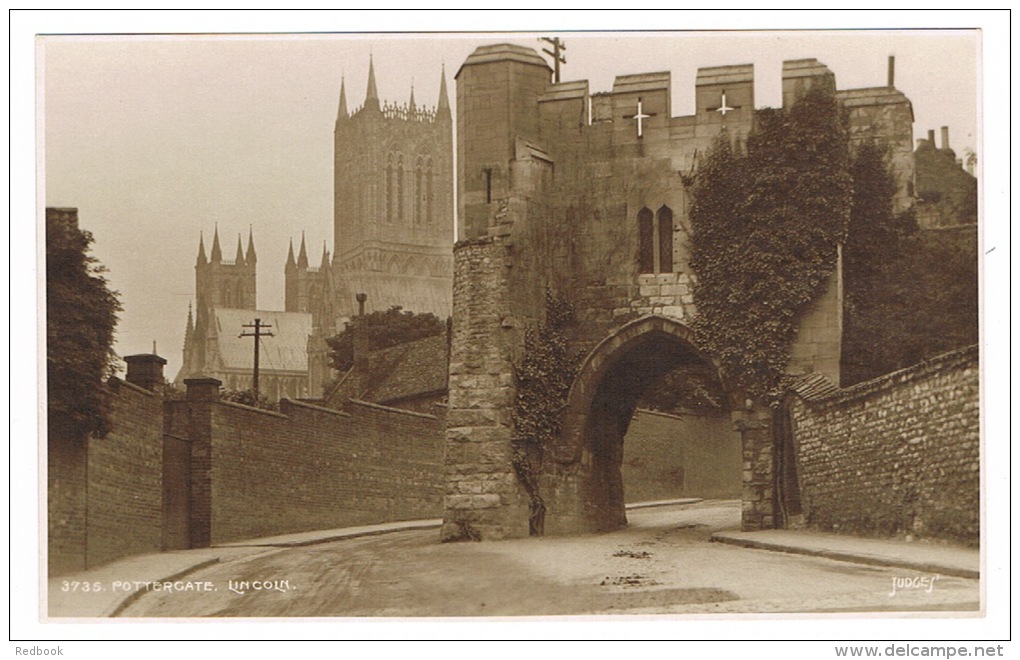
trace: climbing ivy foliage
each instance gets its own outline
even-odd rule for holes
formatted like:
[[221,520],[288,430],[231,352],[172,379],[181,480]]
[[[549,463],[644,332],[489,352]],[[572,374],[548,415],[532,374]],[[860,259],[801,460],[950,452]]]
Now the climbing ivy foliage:
[[546,318],[544,322],[525,331],[523,357],[514,366],[516,397],[513,414],[512,461],[517,476],[530,498],[530,530],[533,535],[540,535],[543,531],[545,506],[539,490],[538,477],[541,470],[545,449],[560,433],[562,415],[570,388],[578,368],[579,356],[570,349],[566,332],[575,320],[575,310],[569,302],[547,290],[546,295]]
[[691,265],[696,277],[694,292],[698,315],[693,325],[697,342],[718,358],[728,388],[770,402],[776,401],[800,313],[808,302],[820,294],[837,264],[837,247],[846,235],[852,195],[847,121],[831,91],[816,85],[788,110],[760,109],[743,153],[736,152],[727,133],[722,134],[695,175],[686,181],[691,194]]

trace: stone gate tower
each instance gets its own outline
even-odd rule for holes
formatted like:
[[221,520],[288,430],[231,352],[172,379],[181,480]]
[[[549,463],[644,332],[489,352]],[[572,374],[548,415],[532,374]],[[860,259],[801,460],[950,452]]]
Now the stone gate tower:
[[[623,439],[641,394],[656,378],[678,369],[718,374],[714,364],[692,341],[689,325],[695,313],[686,236],[688,201],[682,181],[721,134],[741,148],[754,122],[753,64],[698,69],[694,92],[694,115],[673,117],[669,72],[617,76],[610,92],[590,94],[587,81],[552,83],[549,65],[531,48],[502,44],[477,48],[457,73],[459,242],[456,246],[446,463],[444,539],[501,537],[611,529],[625,523],[621,464]],[[514,367],[522,355],[525,331],[544,319],[547,289],[574,303],[578,322],[568,343],[584,357],[570,391],[558,439],[545,452],[540,473],[532,480],[519,479],[512,442],[515,392]],[[743,436],[743,523],[748,529],[773,526],[774,500],[770,414],[751,401],[733,419]],[[819,372],[838,383],[842,306],[838,268],[826,292],[804,312],[791,354],[790,373]],[[908,99],[890,86],[836,94],[850,112],[852,141],[873,139],[909,150],[912,113]],[[784,104],[790,104],[813,85],[835,86],[835,75],[815,59],[784,63]],[[914,174],[903,160],[893,161],[903,194]]]

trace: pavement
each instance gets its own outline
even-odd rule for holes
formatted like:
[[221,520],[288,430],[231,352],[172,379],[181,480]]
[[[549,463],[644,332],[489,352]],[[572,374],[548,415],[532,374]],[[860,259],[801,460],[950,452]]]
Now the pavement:
[[[296,547],[410,530],[438,529],[443,522],[438,519],[397,522],[339,529],[322,530],[225,543],[208,548],[174,551],[129,557],[87,571],[55,577],[48,581],[47,601],[44,605],[44,619],[84,619],[114,617],[146,593],[166,588],[202,588],[202,583],[185,580],[187,576],[216,563],[281,548]],[[765,530],[754,532],[725,531],[712,534],[711,541],[755,549],[813,556],[867,565],[905,568],[936,574],[969,578],[980,578],[980,554],[978,549],[932,543],[869,539],[803,530]],[[629,504],[627,509],[633,509],[699,503],[698,497]]]
[[805,555],[874,566],[902,568],[927,573],[974,579],[980,578],[980,549],[932,542],[862,538],[840,534],[801,530],[771,529],[751,532],[726,531],[712,534],[711,541],[756,549]]

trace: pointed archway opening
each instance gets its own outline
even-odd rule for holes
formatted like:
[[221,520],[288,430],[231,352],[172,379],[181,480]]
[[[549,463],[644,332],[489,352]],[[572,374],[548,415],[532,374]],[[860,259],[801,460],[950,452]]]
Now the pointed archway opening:
[[[675,320],[658,316],[649,316],[629,323],[602,341],[585,359],[569,395],[560,445],[554,451],[558,474],[551,476],[544,490],[547,494],[546,533],[589,531],[609,531],[626,525],[627,486],[624,482],[625,444],[640,441],[627,436],[640,404],[657,390],[678,383],[701,383],[719,397],[725,398],[716,365],[693,345],[688,327]],[[740,492],[739,436],[733,436],[722,409],[713,412],[725,432],[731,433],[728,441],[733,465],[729,472],[732,491]],[[675,445],[662,451],[681,451]]]

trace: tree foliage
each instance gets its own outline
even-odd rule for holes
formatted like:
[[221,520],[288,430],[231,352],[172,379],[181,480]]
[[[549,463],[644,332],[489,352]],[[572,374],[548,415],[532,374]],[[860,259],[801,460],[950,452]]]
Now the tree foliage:
[[88,253],[93,240],[91,233],[80,229],[73,214],[47,212],[46,241],[48,422],[53,436],[66,435],[80,438],[91,434],[102,436],[110,430],[108,391],[103,382],[114,374],[116,356],[112,349],[118,313],[121,309],[117,294],[109,289],[104,267]]
[[919,362],[934,355],[978,341],[977,253],[976,244],[952,232],[920,232],[912,212],[893,213],[895,181],[887,166],[885,152],[872,145],[864,145],[858,149],[853,165],[854,201],[844,253],[845,308],[843,353],[841,362],[842,384],[848,386]]
[[718,358],[728,388],[770,401],[777,395],[787,362],[799,312],[822,291],[837,262],[837,246],[846,234],[852,189],[849,161],[847,122],[831,91],[819,85],[810,90],[788,110],[766,109],[757,111],[754,131],[748,136],[745,153],[738,154],[724,131],[688,184],[693,202],[690,215],[692,252],[691,265],[696,277],[694,292],[698,315],[693,325],[697,342]]
[[379,350],[423,338],[438,335],[445,331],[447,325],[433,313],[416,313],[405,311],[399,306],[394,306],[387,310],[369,313],[348,322],[342,332],[326,340],[329,347],[331,367],[342,374],[353,366],[354,358],[354,331],[358,324],[364,324],[368,336],[369,350]]

